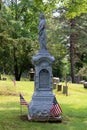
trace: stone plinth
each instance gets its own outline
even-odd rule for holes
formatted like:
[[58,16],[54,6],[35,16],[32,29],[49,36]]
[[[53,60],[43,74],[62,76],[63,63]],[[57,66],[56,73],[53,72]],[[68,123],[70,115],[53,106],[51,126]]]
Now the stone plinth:
[[30,120],[37,121],[47,121],[56,120],[60,120],[60,117],[54,117],[54,118],[50,116],[50,109],[52,105],[54,96],[52,90],[52,86],[53,88],[52,83],[53,85],[52,80],[53,77],[52,72],[52,68],[51,66],[53,61],[55,60],[53,56],[50,55],[47,51],[48,50],[41,50],[37,55],[33,56],[32,60],[35,66],[35,78],[34,76],[35,82],[35,87],[33,96],[28,108],[29,110],[28,117]]

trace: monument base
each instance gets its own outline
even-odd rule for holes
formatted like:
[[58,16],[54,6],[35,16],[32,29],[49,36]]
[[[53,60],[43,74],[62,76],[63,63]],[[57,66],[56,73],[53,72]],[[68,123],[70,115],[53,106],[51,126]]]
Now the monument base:
[[28,115],[28,121],[41,122],[62,122],[62,116],[60,115],[56,117],[48,116],[50,117],[37,117],[31,118],[29,114]]
[[51,112],[50,111],[52,107],[54,96],[52,92],[50,91],[41,91],[39,92],[35,92],[30,103],[28,107],[29,111],[28,116],[28,120],[31,121],[40,121],[38,122],[49,121],[47,122],[51,121],[53,122],[60,121],[58,122],[62,121],[62,119],[61,115],[56,116],[52,117],[54,116],[51,116]]

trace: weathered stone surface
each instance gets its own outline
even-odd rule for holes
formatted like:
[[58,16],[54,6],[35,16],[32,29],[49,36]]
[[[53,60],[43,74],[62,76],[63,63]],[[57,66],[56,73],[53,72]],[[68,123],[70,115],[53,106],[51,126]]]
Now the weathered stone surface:
[[[59,114],[57,117],[51,117],[50,110],[52,106],[54,97],[54,95],[52,91],[53,83],[52,65],[52,64],[55,59],[55,58],[48,53],[46,46],[46,42],[45,27],[45,23],[44,18],[42,18],[43,15],[41,15],[41,20],[40,23],[42,25],[39,25],[39,35],[40,49],[37,55],[33,56],[32,59],[33,63],[35,67],[34,84],[35,82],[34,87],[34,93],[32,97],[32,99],[28,107],[28,119],[34,121],[48,121],[55,120],[55,121],[59,120],[60,116]],[[42,26],[43,28],[40,27]]]
[[53,77],[52,72],[52,68],[51,66],[53,61],[55,60],[53,56],[49,56],[51,55],[49,54],[48,52],[46,56],[46,53],[41,54],[43,53],[38,53],[35,57],[34,55],[32,59],[35,66],[35,90],[31,101],[29,105],[29,118],[30,116],[32,120],[37,120],[41,119],[41,121],[44,117],[44,120],[47,120],[49,116],[50,118],[50,111],[53,101],[54,96],[52,90],[52,79]]

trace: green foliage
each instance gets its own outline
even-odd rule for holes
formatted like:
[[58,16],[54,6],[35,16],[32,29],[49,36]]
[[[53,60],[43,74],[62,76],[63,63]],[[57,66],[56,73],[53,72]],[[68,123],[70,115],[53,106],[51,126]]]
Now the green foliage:
[[[63,51],[65,55],[62,55],[61,51],[61,47],[59,51],[57,47],[57,45],[55,51],[56,49],[57,54],[60,53],[60,57],[59,58],[68,54],[69,57],[70,55],[70,41],[74,40],[73,41],[74,45],[73,50],[74,48],[74,54],[73,58],[75,63],[74,62],[75,68],[74,66],[75,72],[75,73],[79,73],[78,72],[85,63],[87,63],[86,58],[87,60],[87,50],[86,45],[87,47],[86,40],[87,33],[86,29],[87,25],[86,24],[86,14],[81,14],[81,16],[78,16],[78,14],[75,16],[70,18],[74,18],[70,20],[69,16],[68,19],[65,17],[67,12],[68,12],[70,16],[71,14],[68,9],[66,9],[64,5],[60,5],[62,6],[58,8],[53,12],[55,12],[59,13],[59,16],[54,17],[53,22],[52,21],[53,25],[51,27],[51,37],[55,37],[53,39],[54,42],[52,43],[64,44],[65,49],[63,50],[65,51]],[[74,22],[74,27],[72,27],[71,22],[71,20],[75,21]],[[73,39],[70,38],[71,34],[73,35]],[[67,73],[70,73],[70,71],[69,69]],[[70,63],[70,58],[68,58],[68,59]],[[73,13],[73,10],[72,11]]]
[[87,66],[85,65],[84,67],[79,70],[78,75],[84,77],[82,78],[87,78]]
[[68,59],[68,57],[64,57],[66,58],[63,58],[62,63],[63,61],[63,67],[62,74],[64,79],[66,80],[66,77],[67,79],[69,75],[70,77],[70,63]]
[[81,16],[79,15],[87,13],[87,1],[85,0],[79,1],[81,0],[64,0],[63,2],[63,6],[65,6],[67,11],[66,13],[66,17],[69,19],[72,19],[76,17],[77,16]]
[[[7,7],[4,3],[2,6],[2,9],[0,13],[2,18],[1,20],[0,18],[0,22],[2,26],[0,26],[0,47],[1,53],[0,51],[1,56],[0,59],[1,63],[0,70],[2,71],[4,67],[6,73],[11,73],[15,72],[15,78],[16,76],[16,78],[21,76],[22,72],[26,71],[24,70],[30,70],[28,69],[32,66],[31,57],[34,52],[32,51],[36,48],[34,48],[32,38],[35,42],[36,37],[37,29],[36,23],[37,25],[37,19],[34,18],[36,18],[34,14],[33,16],[32,5],[32,1],[31,1],[30,5],[28,0],[29,7],[28,8],[27,2],[22,1],[17,3],[17,1],[6,1]],[[29,9],[30,6],[30,11]],[[18,71],[16,72],[14,71]]]
[[85,15],[81,15],[81,17],[77,17],[75,20],[76,24],[75,28],[76,32],[76,37],[75,52],[75,63],[77,71],[77,74],[79,70],[84,67],[87,62],[86,58],[87,60],[87,52],[86,54],[87,50],[86,45],[87,47],[86,39],[87,35],[86,28],[87,24],[86,23],[86,13]]

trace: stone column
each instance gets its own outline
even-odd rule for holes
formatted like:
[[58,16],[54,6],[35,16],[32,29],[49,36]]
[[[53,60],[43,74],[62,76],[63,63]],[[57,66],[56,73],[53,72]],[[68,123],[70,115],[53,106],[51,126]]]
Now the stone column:
[[54,62],[54,57],[49,55],[48,51],[46,54],[46,52],[44,53],[39,53],[35,56],[33,56],[33,62],[35,66],[35,87],[34,91],[35,90],[31,101],[29,105],[29,115],[30,119],[38,121],[48,120],[49,117],[50,119],[50,108],[51,108],[54,96],[52,92],[52,77],[53,79],[52,71],[52,67],[51,67],[53,60]]

